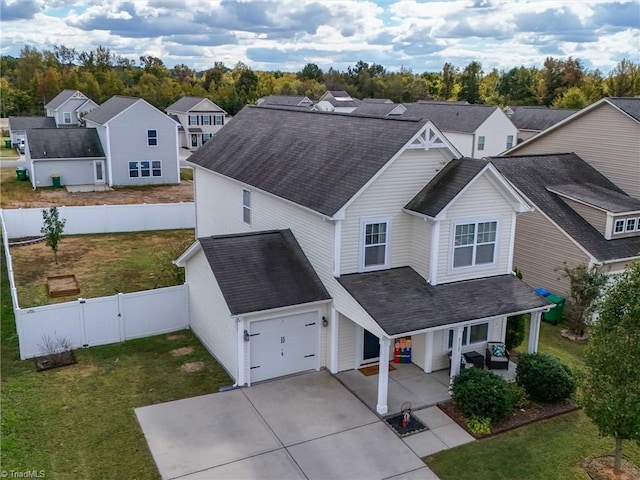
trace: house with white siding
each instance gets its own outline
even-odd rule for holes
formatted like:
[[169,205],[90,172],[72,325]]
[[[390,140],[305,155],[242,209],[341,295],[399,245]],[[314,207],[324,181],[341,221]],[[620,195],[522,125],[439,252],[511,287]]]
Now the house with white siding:
[[101,182],[111,186],[130,186],[168,184],[180,184],[180,171],[178,147],[178,129],[179,123],[141,98],[121,96],[114,96],[85,116],[86,127],[96,129],[104,151],[106,159],[103,163],[94,163],[94,168],[101,173]]
[[343,90],[337,91],[328,91],[323,94],[313,108],[319,111],[342,113],[352,113],[362,102],[361,100],[353,97]]
[[179,123],[179,130],[180,147],[195,151],[215,135],[230,118],[229,114],[209,99],[201,97],[196,97],[184,96],[165,109],[166,113],[174,120]]
[[83,116],[98,107],[98,104],[81,92],[77,90],[65,89],[45,105],[46,116],[54,118],[57,126],[78,126],[81,122]]
[[516,217],[532,208],[489,161],[463,158],[431,121],[333,114],[272,107],[247,106],[208,143],[188,159],[194,168],[197,240],[175,263],[186,268],[191,328],[239,386],[301,371],[326,368],[335,374],[373,364],[379,364],[377,410],[381,415],[388,412],[389,362],[396,342],[413,345],[411,362],[427,373],[446,368],[452,377],[458,374],[461,363],[448,361],[472,350],[483,351],[488,341],[504,341],[507,317],[519,313],[532,314],[529,350],[536,351],[541,312],[549,309],[551,304],[512,274]]

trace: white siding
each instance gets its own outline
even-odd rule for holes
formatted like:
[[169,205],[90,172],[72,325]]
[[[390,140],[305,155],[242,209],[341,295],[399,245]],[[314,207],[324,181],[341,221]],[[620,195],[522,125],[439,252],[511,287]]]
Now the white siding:
[[[512,217],[513,207],[486,178],[480,176],[449,208],[446,214],[447,218],[441,222],[438,262],[438,283],[443,283],[507,273],[511,271],[509,260],[510,236],[512,225]],[[495,256],[496,261],[494,265],[459,269],[451,270],[453,245],[452,232],[452,224],[460,220],[465,221],[479,219],[489,221],[495,218],[498,222],[497,242]]]
[[426,334],[422,334],[416,335],[411,336],[411,362],[417,366],[424,370],[425,348],[425,342]]
[[356,333],[358,330],[357,325],[342,314],[339,314],[339,328],[338,351],[338,371],[350,370],[356,368],[356,345],[357,347]]
[[[513,145],[516,145],[517,128],[500,108],[496,108],[495,110],[476,131],[476,146],[475,157],[479,158],[489,156],[494,156],[499,154],[507,149],[507,136],[513,136]],[[485,136],[485,146],[483,151],[477,151],[477,142],[479,136]]]
[[474,153],[474,135],[469,133],[454,132],[448,131],[443,131],[443,133],[449,142],[459,151],[461,155],[471,157]]
[[434,333],[433,346],[432,369],[434,371],[440,370],[444,369],[449,368],[448,355],[447,357],[448,351],[444,342],[445,334],[448,339],[448,330],[439,330]]
[[[403,208],[433,177],[449,160],[441,149],[434,149],[429,151],[407,150],[391,165],[347,208],[346,217],[342,223],[341,274],[359,272],[359,262],[361,234],[361,219],[371,217],[388,217],[391,221],[390,250],[390,267],[408,266],[411,262],[412,227],[415,218],[403,212]],[[428,258],[428,250],[424,253]]]
[[546,134],[539,137],[512,153],[516,155],[522,155],[567,152],[574,152],[623,190],[630,195],[640,199],[640,124],[606,103]]
[[430,258],[432,234],[432,224],[421,218],[413,217],[412,222],[412,233],[410,251],[410,261],[409,265],[418,273],[426,279],[428,279],[430,274]]
[[223,296],[204,254],[201,250],[188,260],[186,270],[187,277],[186,282],[189,287],[189,311],[191,328],[207,349],[225,369],[232,378],[236,379],[237,371],[237,331],[236,322],[232,319]]

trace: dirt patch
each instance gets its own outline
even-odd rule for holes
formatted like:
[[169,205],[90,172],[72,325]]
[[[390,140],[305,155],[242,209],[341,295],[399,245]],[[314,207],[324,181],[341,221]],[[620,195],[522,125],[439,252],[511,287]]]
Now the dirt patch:
[[596,480],[635,480],[640,479],[640,468],[625,458],[622,459],[621,473],[617,475],[613,473],[613,465],[614,459],[613,455],[594,457],[585,463],[584,468],[591,479]]
[[180,368],[181,372],[186,373],[192,373],[202,371],[205,367],[205,366],[204,362],[190,362],[183,364]]
[[93,375],[99,372],[100,370],[98,366],[92,363],[90,364],[77,364],[71,368],[61,370],[57,372],[58,376],[62,379],[68,380],[72,380],[76,378],[85,378]]
[[180,340],[184,338],[184,335],[182,334],[170,334],[165,338],[170,341],[175,341]]
[[562,336],[568,339],[573,341],[577,341],[581,342],[589,340],[589,336],[586,332],[582,335],[577,335],[571,332],[567,329],[562,329],[560,333],[561,335]]
[[184,347],[176,349],[170,351],[169,353],[173,356],[175,357],[182,356],[192,353],[195,349],[192,347]]
[[464,414],[458,410],[453,401],[448,402],[438,405],[439,408],[476,439],[488,437],[526,425],[538,421],[554,417],[558,415],[571,412],[579,409],[580,407],[572,401],[569,400],[553,404],[531,403],[528,407],[521,409],[516,409],[511,415],[501,422],[492,426],[492,430],[491,434],[478,435],[469,431],[465,422],[466,418]]
[[80,294],[80,290],[74,274],[69,275],[51,276],[47,277],[47,286],[49,297],[61,297]]

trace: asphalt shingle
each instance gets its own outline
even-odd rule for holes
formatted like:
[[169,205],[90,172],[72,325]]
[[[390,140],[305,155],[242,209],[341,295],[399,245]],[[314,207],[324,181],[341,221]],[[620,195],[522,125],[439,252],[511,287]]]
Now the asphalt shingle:
[[102,158],[106,157],[105,156],[99,137],[95,128],[70,128],[58,129],[55,128],[51,129],[33,129],[27,131],[27,143],[31,158],[35,160],[54,159]]
[[472,133],[493,114],[498,107],[486,105],[459,104],[451,103],[419,103],[408,103],[402,104],[407,108],[406,112],[402,114],[402,118],[409,118],[429,120],[433,122],[440,130],[453,132]]

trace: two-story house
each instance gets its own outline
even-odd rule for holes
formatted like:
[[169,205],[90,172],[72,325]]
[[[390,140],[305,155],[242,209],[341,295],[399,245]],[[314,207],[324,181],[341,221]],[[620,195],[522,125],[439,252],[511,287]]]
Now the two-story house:
[[65,89],[45,105],[46,116],[54,118],[57,126],[78,126],[83,116],[99,106],[95,102],[78,90]]
[[546,106],[508,106],[503,109],[505,113],[518,130],[517,139],[517,143],[522,142],[532,137],[579,111],[574,109],[552,109]]
[[339,90],[337,91],[328,91],[323,94],[315,105],[314,108],[319,111],[342,113],[351,113],[363,102],[356,98],[351,97],[346,91]]
[[229,114],[213,102],[207,98],[186,96],[181,98],[165,109],[166,112],[169,116],[180,124],[179,130],[180,146],[192,150],[196,150],[210,139],[219,131],[229,118]]
[[[333,374],[373,363],[379,364],[377,412],[387,413],[389,359],[395,339],[409,340],[413,347],[412,362],[426,372],[449,368],[448,355],[459,359],[462,352],[483,348],[490,340],[504,340],[507,316],[526,312],[532,315],[529,350],[536,351],[541,311],[549,309],[549,303],[511,273],[516,215],[531,208],[488,161],[462,158],[432,122],[247,106],[213,140],[189,158],[194,168],[197,229],[197,241],[175,262],[186,268],[191,328],[239,386],[309,369],[328,368]],[[450,375],[458,374],[461,362],[451,362]]]
[[98,161],[94,162],[94,168],[101,171],[109,186],[122,185],[175,184],[180,183],[180,172],[178,146],[178,123],[141,98],[118,96],[114,96],[84,117],[87,128],[95,128],[99,137],[105,153],[106,161],[102,163]]

